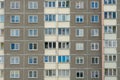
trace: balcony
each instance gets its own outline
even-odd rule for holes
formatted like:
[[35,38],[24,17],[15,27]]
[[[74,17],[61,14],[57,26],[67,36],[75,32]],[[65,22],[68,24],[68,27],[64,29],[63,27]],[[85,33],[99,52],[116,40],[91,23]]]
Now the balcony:
[[109,63],[111,62],[105,62],[104,67],[107,68],[117,68],[117,63],[115,62]]
[[105,75],[105,80],[117,80],[117,76],[115,77],[114,75],[113,77],[111,76],[106,77]]
[[104,19],[104,25],[117,25],[117,20],[115,19]]
[[104,11],[116,11],[117,9],[117,5],[104,5]]
[[113,40],[117,39],[117,34],[105,34],[104,37],[105,39],[109,39]]

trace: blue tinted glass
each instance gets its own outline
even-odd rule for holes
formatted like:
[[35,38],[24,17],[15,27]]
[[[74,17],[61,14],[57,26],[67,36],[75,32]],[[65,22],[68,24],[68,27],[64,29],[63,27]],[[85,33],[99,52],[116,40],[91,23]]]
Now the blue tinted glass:
[[15,49],[15,44],[11,44],[11,49]]
[[16,33],[14,34],[19,35],[19,30],[16,30]]
[[104,4],[107,4],[107,0],[104,0]]
[[48,62],[48,56],[45,56],[45,60],[43,61]]
[[16,16],[16,22],[19,22],[19,16]]
[[63,56],[62,57],[62,62],[66,62],[65,58],[67,57]]
[[33,16],[28,17],[31,19],[33,19]]
[[33,21],[33,17],[31,15],[29,18],[29,22],[32,22]]
[[52,2],[49,2],[49,6],[50,8],[52,4],[50,3]]
[[94,16],[92,16],[92,21],[94,21]]
[[55,7],[55,2],[53,2],[53,7]]
[[94,2],[92,2],[92,7],[94,7]]
[[29,49],[32,49],[32,44],[29,44]]
[[61,60],[61,56],[58,56],[58,61],[60,64]]
[[66,56],[66,62],[69,62],[70,60],[69,56]]
[[98,21],[98,16],[95,16],[95,21]]
[[116,18],[116,14],[117,13],[113,12],[113,18]]
[[80,22],[83,22],[83,20],[84,19],[80,18]]
[[61,29],[59,27],[58,32],[58,34],[61,34]]
[[95,5],[96,9],[98,7],[98,3],[96,1]]
[[0,16],[0,22],[4,22],[4,16],[2,16],[4,15]]
[[116,4],[116,0],[113,0],[113,4]]
[[32,63],[32,58],[29,58],[29,63]]
[[76,21],[79,22],[79,18],[76,18]]
[[104,13],[104,18],[107,18],[107,12]]
[[52,19],[52,15],[49,15],[49,21],[53,20]]
[[36,16],[34,16],[34,22],[38,22],[38,17]]
[[104,29],[105,32],[107,32],[107,26],[105,26]]
[[15,16],[10,17],[12,18],[12,22],[15,22]]
[[53,15],[53,21],[56,21],[56,17],[57,16]]
[[112,0],[109,0],[109,4],[113,3],[112,2]]
[[48,21],[48,15],[45,15],[45,21]]

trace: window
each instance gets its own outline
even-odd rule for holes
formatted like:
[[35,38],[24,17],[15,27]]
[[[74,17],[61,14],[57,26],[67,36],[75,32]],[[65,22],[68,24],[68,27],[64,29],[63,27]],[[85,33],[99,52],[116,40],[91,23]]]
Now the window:
[[4,29],[0,29],[0,36],[3,36],[4,34]]
[[105,48],[116,48],[117,46],[117,41],[115,40],[105,40]]
[[84,21],[84,16],[83,15],[79,15],[77,16],[76,17],[76,23],[83,23]]
[[58,3],[58,7],[61,8],[66,8],[70,7],[70,3],[69,0],[59,0]]
[[0,44],[0,50],[3,50],[4,48],[4,43],[2,41]]
[[10,29],[10,36],[15,37],[21,36],[20,35],[20,30],[18,29]]
[[70,21],[70,15],[68,14],[59,14],[58,17],[58,21],[65,22],[66,21]]
[[0,70],[0,78],[3,78],[4,76],[4,71],[2,70]]
[[30,56],[29,58],[28,56],[28,64],[37,64],[38,62],[38,57],[34,56]]
[[33,37],[38,36],[38,29],[29,29],[28,31],[28,35],[29,37]]
[[113,68],[105,68],[105,76],[117,76],[117,70],[115,68],[111,69]]
[[84,35],[84,29],[76,29],[76,37],[83,37]]
[[10,50],[20,50],[20,43],[11,43],[10,46]]
[[0,64],[3,64],[4,62],[4,56],[1,55],[0,58]]
[[34,70],[30,70],[29,72],[28,70],[28,78],[37,78],[38,76],[38,71]]
[[20,16],[18,15],[13,15],[12,17],[11,15],[10,22],[13,23],[20,23]]
[[20,71],[18,70],[11,70],[10,73],[10,78],[20,78]]
[[11,57],[10,58],[10,64],[19,64],[20,62],[20,57],[18,56],[13,56]]
[[49,62],[53,63],[54,62],[55,64],[56,60],[56,56],[45,56],[44,58],[44,62],[48,62],[51,63]]
[[45,70],[45,76],[50,77],[52,77],[56,76],[56,70]]
[[36,43],[29,43],[28,47],[30,51],[31,50],[38,50],[38,44]]
[[38,23],[38,15],[29,15],[28,18],[28,22],[31,23]]
[[104,0],[104,4],[109,5],[111,5],[116,4],[117,0]]
[[104,28],[104,32],[108,34],[115,34],[117,31],[117,27],[115,26],[105,26]]
[[58,42],[58,48],[61,49],[69,49],[70,47],[70,43],[68,42]]
[[99,71],[92,71],[91,74],[91,78],[99,78]]
[[45,28],[45,34],[48,35],[56,35],[56,28]]
[[117,56],[116,55],[108,54],[110,55],[105,55],[105,61],[108,62],[116,62],[117,60]]
[[104,18],[107,19],[116,19],[117,14],[116,16],[116,14],[118,13],[114,12],[104,12]]
[[70,56],[58,56],[58,63],[69,63],[70,61]]
[[45,21],[56,21],[56,15],[54,14],[46,14],[45,17]]
[[77,71],[76,74],[76,78],[84,78],[84,72],[82,71]]
[[84,50],[84,43],[76,43],[76,50]]
[[92,64],[99,64],[99,57],[92,57]]
[[79,56],[81,57],[76,57],[75,63],[78,64],[84,64],[84,57]]
[[4,1],[0,1],[0,9],[3,8],[4,8]]
[[45,7],[47,7],[52,8],[56,6],[56,5],[55,1],[45,1]]
[[11,1],[10,4],[10,9],[20,9],[20,1]]
[[69,77],[70,75],[70,70],[64,69],[60,69],[62,70],[58,70],[58,76],[61,77]]
[[98,23],[99,21],[99,16],[98,15],[95,15],[91,16],[91,22],[94,23]]
[[0,23],[4,23],[4,15],[0,15]]
[[97,1],[91,1],[91,8],[94,9],[98,9],[99,7],[99,2]]
[[58,35],[69,35],[70,33],[70,32],[69,28],[58,28]]
[[91,36],[99,36],[99,29],[91,29]]
[[91,43],[91,50],[99,50],[99,43]]
[[28,4],[28,9],[38,9],[38,2],[36,1],[29,1]]
[[52,49],[56,48],[56,42],[45,42],[45,49]]
[[84,9],[84,2],[80,1],[75,3],[77,4],[75,5],[76,9]]

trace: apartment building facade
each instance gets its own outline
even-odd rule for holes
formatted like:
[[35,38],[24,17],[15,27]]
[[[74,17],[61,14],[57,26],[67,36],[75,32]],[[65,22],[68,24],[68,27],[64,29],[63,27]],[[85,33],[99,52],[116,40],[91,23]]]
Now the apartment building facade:
[[3,80],[119,80],[120,69],[119,48],[120,43],[119,38],[120,37],[119,32],[119,8],[120,0],[0,0],[0,58],[0,79]]

